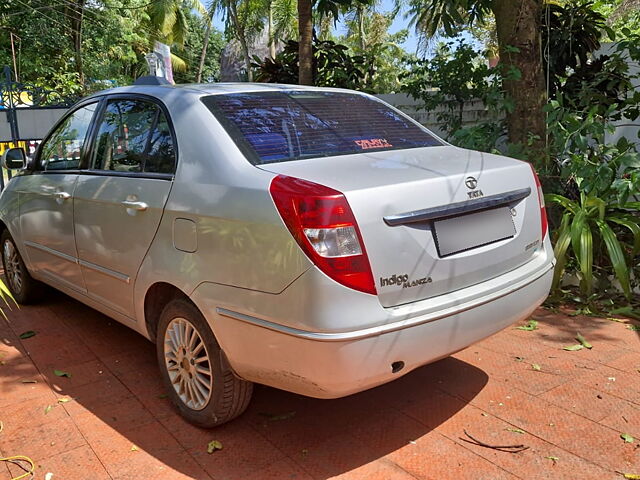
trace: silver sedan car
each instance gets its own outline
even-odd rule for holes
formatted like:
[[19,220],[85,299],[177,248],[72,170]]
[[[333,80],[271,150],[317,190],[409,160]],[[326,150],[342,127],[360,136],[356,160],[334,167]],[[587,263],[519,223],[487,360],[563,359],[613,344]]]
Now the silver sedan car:
[[529,163],[451,146],[399,111],[372,96],[347,90],[280,85],[239,83],[183,86],[142,85],[108,90],[83,99],[64,116],[43,141],[33,159],[17,148],[5,153],[4,166],[20,170],[0,196],[2,256],[9,289],[21,304],[35,300],[44,282],[136,330],[156,344],[161,375],[178,410],[193,423],[210,428],[240,415],[248,405],[255,382],[318,398],[339,398],[391,381],[420,366],[441,359],[528,317],[549,293],[554,261],[540,183]]

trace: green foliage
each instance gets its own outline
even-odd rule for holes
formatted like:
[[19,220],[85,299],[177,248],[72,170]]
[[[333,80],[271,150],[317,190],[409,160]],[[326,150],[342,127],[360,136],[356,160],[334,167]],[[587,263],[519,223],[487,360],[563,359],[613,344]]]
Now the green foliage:
[[640,193],[640,155],[636,150],[636,144],[623,137],[614,143],[606,143],[604,134],[613,132],[614,128],[610,123],[617,110],[625,106],[611,105],[603,112],[598,104],[584,111],[571,110],[565,107],[560,96],[558,100],[551,101],[547,107],[549,130],[551,134],[553,157],[560,170],[560,177],[565,179],[567,195],[549,194],[545,197],[548,203],[559,207],[561,218],[559,227],[555,233],[555,253],[557,261],[552,288],[557,292],[568,264],[575,265],[580,279],[580,289],[585,298],[589,299],[593,293],[594,279],[599,278],[604,285],[612,270],[628,300],[631,298],[631,273],[637,264],[640,251],[640,218],[638,214],[640,203],[632,200]]
[[[456,43],[450,41],[439,45],[433,58],[411,61],[412,70],[400,77],[405,81],[402,90],[423,103],[423,109],[430,111],[435,111],[436,119],[440,122],[449,139],[461,141],[466,146],[481,146],[488,150],[495,145],[495,141],[502,133],[503,127],[497,123],[483,124],[462,133],[464,105],[473,100],[480,100],[493,109],[503,106],[500,84],[492,76],[498,71],[487,67],[483,55],[463,40]],[[485,139],[480,138],[486,133],[491,135]]]
[[593,3],[593,8],[607,18],[608,24],[616,34],[620,34],[625,29],[636,34],[640,34],[640,9],[637,0],[595,0]]
[[[316,86],[338,87],[363,90],[365,65],[363,57],[350,55],[346,46],[338,44],[332,41],[324,41],[316,39],[313,46],[313,60],[314,82]],[[298,83],[298,41],[289,40],[281,52],[273,59],[269,58],[261,59],[254,56],[252,65],[256,73],[255,78],[257,82],[274,83]]]
[[545,73],[549,68],[549,91],[552,96],[560,86],[567,75],[567,71],[576,71],[587,67],[590,54],[600,48],[600,43],[602,32],[608,30],[613,38],[614,34],[607,25],[605,17],[593,9],[593,2],[589,1],[584,2],[569,2],[565,4],[547,3],[542,11],[542,20],[541,31],[543,48],[548,49],[548,55],[543,55]]
[[[200,2],[149,2],[145,0],[117,0],[118,7],[111,1],[86,2],[83,12],[81,52],[83,63],[84,82],[76,69],[73,44],[70,35],[72,10],[69,2],[63,3],[52,0],[7,0],[0,3],[0,28],[5,32],[12,32],[18,37],[14,37],[19,79],[54,90],[62,96],[73,94],[80,95],[112,86],[129,84],[148,71],[143,55],[151,51],[154,39],[170,42],[177,61],[186,67],[185,72],[175,71],[177,81],[193,81],[197,69],[205,24],[194,8]],[[205,63],[205,78],[216,79],[219,71],[218,60],[222,44],[221,33],[214,30]],[[1,34],[0,39],[0,65],[13,65],[9,35]],[[159,10],[162,6],[170,9],[162,15]]]
[[[196,81],[197,68],[199,63],[202,50],[206,25],[205,26],[206,18],[190,13],[186,16],[188,28],[185,38],[185,42],[183,47],[176,49],[176,53],[185,61],[188,68],[182,72],[174,72],[174,78],[177,83],[192,83]],[[222,32],[212,29],[209,40],[202,76],[202,82],[213,82],[218,81],[220,73],[220,56],[225,44]]]
[[423,31],[428,37],[433,37],[441,30],[448,38],[457,35],[461,25],[474,25],[485,20],[489,15],[494,2],[490,0],[409,0],[409,10],[408,14],[412,19],[412,23],[417,29]]
[[404,42],[408,35],[408,30],[401,30],[393,34],[389,34],[389,29],[395,18],[397,12],[379,13],[372,9],[364,9],[349,12],[344,20],[347,30],[346,34],[338,38],[337,42],[349,47],[353,54],[364,57],[365,71],[365,89],[378,93],[393,93],[399,91],[401,87],[400,76],[406,71],[408,56],[400,44]]

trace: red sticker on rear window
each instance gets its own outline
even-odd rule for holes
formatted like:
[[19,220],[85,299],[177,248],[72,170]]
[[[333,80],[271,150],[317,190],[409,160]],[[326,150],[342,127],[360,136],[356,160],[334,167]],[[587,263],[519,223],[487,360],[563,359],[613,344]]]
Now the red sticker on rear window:
[[354,140],[354,142],[364,150],[368,149],[381,148],[386,148],[393,147],[393,145],[389,143],[386,139],[380,138],[374,138],[370,139]]

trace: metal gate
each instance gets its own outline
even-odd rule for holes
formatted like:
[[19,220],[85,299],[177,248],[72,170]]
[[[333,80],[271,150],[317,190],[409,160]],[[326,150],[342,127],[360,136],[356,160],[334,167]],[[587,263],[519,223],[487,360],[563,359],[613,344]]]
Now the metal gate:
[[[33,84],[14,81],[11,68],[5,65],[0,82],[0,154],[7,148],[19,146],[23,147],[28,155],[34,153],[37,146],[44,136],[57,120],[79,98],[60,95],[57,91],[49,90]],[[4,170],[0,176],[0,190],[4,188],[5,184],[11,177],[11,172]],[[5,115],[1,115],[4,111]]]

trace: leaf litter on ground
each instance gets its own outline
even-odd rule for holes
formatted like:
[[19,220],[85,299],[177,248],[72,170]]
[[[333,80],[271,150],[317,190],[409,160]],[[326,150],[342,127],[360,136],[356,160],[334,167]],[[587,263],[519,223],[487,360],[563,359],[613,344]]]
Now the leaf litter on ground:
[[541,366],[538,364],[534,364],[536,363],[532,364],[531,365],[532,369],[535,371],[541,371]]
[[71,378],[72,375],[66,371],[58,370],[57,369],[53,371],[54,375],[61,377]]
[[525,325],[517,327],[515,328],[517,329],[525,331],[530,331],[537,330],[538,328],[538,321],[533,319],[530,319]]
[[564,345],[563,350],[568,351],[576,351],[581,350],[584,348],[582,344],[574,344],[576,345],[565,346]]
[[519,428],[507,428],[504,430],[511,432],[519,434],[525,434],[525,431]]
[[21,339],[27,339],[32,337],[36,335],[36,332],[32,330],[28,330],[20,334],[19,337]]
[[218,450],[222,450],[223,448],[221,441],[213,440],[207,444],[207,454],[211,454]]
[[624,440],[625,443],[633,443],[635,440],[635,438],[631,435],[627,433],[624,433],[620,435],[620,438]]
[[576,340],[580,342],[580,343],[584,348],[591,349],[593,348],[592,344],[591,344],[586,340],[584,336],[580,335],[582,334],[578,332],[575,338],[576,338]]

